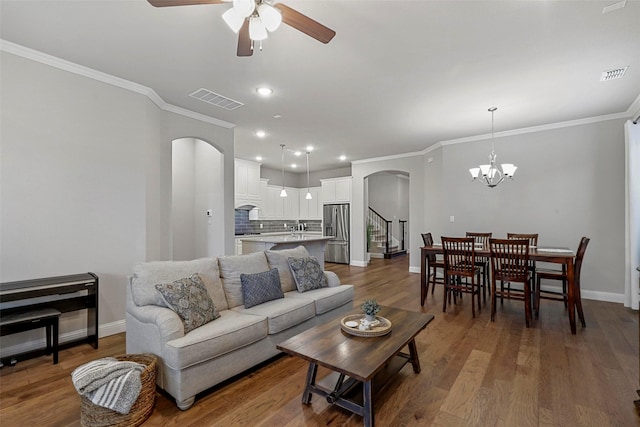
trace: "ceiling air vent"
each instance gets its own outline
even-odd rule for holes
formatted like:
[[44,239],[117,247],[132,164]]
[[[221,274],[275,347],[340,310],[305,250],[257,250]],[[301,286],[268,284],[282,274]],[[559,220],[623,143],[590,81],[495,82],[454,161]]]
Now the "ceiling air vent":
[[625,74],[628,68],[628,65],[627,67],[614,69],[605,71],[602,73],[600,81],[607,81],[622,78]]
[[204,102],[229,110],[233,110],[240,107],[244,105],[244,104],[211,91],[203,88],[201,88],[188,95]]

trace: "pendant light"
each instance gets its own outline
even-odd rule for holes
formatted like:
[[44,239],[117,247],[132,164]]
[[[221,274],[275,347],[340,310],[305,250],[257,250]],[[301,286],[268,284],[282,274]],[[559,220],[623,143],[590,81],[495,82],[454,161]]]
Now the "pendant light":
[[310,181],[309,162],[309,151],[306,152],[307,173],[307,193],[305,199],[307,200],[311,200],[312,198],[312,196],[310,192]]
[[470,168],[469,171],[473,180],[479,179],[479,181],[488,187],[493,188],[503,182],[506,177],[512,179],[517,169],[517,166],[510,164],[501,164],[502,172],[496,165],[496,161],[497,155],[495,154],[494,143],[494,114],[498,107],[493,107],[488,109],[491,114],[492,119],[491,126],[491,130],[492,150],[489,156],[490,163],[481,165],[478,167]]
[[284,162],[285,150],[285,146],[284,144],[280,144],[282,153],[281,157],[282,169],[282,189],[280,193],[280,197],[287,197],[287,193],[284,187]]

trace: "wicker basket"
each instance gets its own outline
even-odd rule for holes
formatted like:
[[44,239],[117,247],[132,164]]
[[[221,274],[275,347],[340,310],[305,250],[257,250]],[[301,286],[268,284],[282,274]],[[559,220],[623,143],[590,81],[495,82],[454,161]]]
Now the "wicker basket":
[[116,356],[115,358],[120,361],[131,361],[146,365],[140,376],[142,387],[138,398],[131,408],[129,414],[122,414],[94,404],[87,398],[81,395],[81,425],[87,427],[104,427],[108,426],[129,427],[139,426],[146,421],[153,411],[155,405],[156,389],[156,378],[157,356],[149,354],[126,355]]

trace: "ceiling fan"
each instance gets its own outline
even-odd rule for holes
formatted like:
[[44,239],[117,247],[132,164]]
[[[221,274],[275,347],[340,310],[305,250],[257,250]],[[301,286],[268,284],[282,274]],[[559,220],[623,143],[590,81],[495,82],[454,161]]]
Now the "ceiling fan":
[[210,4],[219,4],[233,2],[233,7],[225,12],[222,16],[225,21],[233,31],[239,34],[237,50],[237,56],[249,56],[253,54],[254,42],[259,41],[261,50],[261,42],[268,37],[267,32],[275,31],[282,22],[325,44],[329,42],[336,35],[334,31],[297,11],[281,3],[272,4],[266,0],[147,0],[150,4],[156,7],[163,7]]

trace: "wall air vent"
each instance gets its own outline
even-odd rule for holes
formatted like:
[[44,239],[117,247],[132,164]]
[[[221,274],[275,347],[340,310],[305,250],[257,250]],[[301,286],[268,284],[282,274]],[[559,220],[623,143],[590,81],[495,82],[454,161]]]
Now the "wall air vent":
[[628,65],[627,67],[614,69],[605,71],[602,73],[600,81],[607,81],[622,78],[625,74],[628,68]]
[[188,95],[204,102],[229,110],[233,110],[238,108],[244,105],[243,103],[234,100],[206,89],[201,88]]

